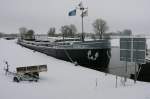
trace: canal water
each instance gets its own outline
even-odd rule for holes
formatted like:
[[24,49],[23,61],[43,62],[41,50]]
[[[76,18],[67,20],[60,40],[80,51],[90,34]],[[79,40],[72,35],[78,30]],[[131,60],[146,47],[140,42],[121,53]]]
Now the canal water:
[[130,75],[131,74],[135,72],[135,63],[128,62],[122,61],[120,61],[120,47],[112,47],[111,50],[111,57],[109,65],[108,72],[112,74],[121,76],[125,76],[125,75],[129,77]]
[[[112,74],[122,76],[126,76],[130,77],[130,74],[134,74],[135,72],[135,64],[137,66],[137,70],[138,68],[137,64],[136,64],[132,62],[130,62],[120,61],[120,49],[119,44],[118,42],[117,46],[112,46],[111,51],[111,57],[109,65],[108,72]],[[148,47],[149,50],[148,51],[150,57],[150,39],[147,39],[147,43]]]

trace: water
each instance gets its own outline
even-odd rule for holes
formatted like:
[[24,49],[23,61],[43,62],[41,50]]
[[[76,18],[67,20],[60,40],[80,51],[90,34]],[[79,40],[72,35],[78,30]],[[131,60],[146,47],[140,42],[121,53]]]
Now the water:
[[[112,54],[109,65],[109,70],[108,68],[109,73],[116,75],[123,76],[131,77],[130,76],[130,74],[134,74],[135,72],[135,64],[137,66],[137,70],[138,68],[137,64],[136,64],[132,62],[133,63],[130,62],[120,61],[120,47],[112,47],[111,50],[111,56]],[[150,56],[150,50],[149,48],[148,52],[149,58]],[[127,69],[126,71],[126,67],[127,65]],[[127,70],[127,74],[126,72]]]
[[131,73],[132,75],[135,71],[135,63],[128,62],[122,61],[120,61],[120,48],[118,47],[112,47],[111,50],[111,56],[112,54],[109,65],[109,71],[108,69],[109,73],[116,75],[122,76],[126,76],[125,75],[129,77]]
[[[126,76],[125,75],[129,77],[131,75],[129,74],[134,74],[135,72],[135,63],[128,62],[120,61],[120,50],[119,43],[119,39],[112,39],[112,41],[111,41],[113,46],[114,46],[116,47],[112,47],[111,50],[112,57],[111,57],[109,65],[109,73],[116,75],[122,76]],[[149,57],[150,59],[150,38],[148,38],[146,39],[147,43],[147,47],[149,50],[148,49]],[[127,64],[127,70],[126,69],[126,62]],[[126,74],[126,70],[127,72]]]

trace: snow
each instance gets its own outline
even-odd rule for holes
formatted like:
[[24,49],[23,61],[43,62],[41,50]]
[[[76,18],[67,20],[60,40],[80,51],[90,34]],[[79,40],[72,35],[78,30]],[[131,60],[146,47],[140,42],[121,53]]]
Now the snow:
[[120,39],[111,39],[110,43],[111,41],[111,44],[112,47],[116,47],[120,46],[120,42],[119,44]]
[[[150,84],[145,82],[137,82],[135,85],[133,80],[128,79],[125,85],[125,87],[121,80],[124,78],[118,77],[117,83],[117,89],[116,86],[116,79],[115,81],[116,76],[115,75],[107,74],[79,66],[75,66],[71,63],[60,60],[54,58],[38,52],[33,52],[33,51],[16,44],[16,40],[8,40],[0,39],[0,98],[3,99],[150,99]],[[48,68],[47,72],[40,73],[40,78],[39,82],[25,82],[16,83],[12,81],[13,76],[9,75],[6,76],[4,70],[3,71],[5,64],[3,62],[7,60],[10,66],[10,70],[15,72],[15,68],[21,66],[26,66],[43,64],[47,64]]]
[[147,39],[147,48],[150,49],[150,39]]

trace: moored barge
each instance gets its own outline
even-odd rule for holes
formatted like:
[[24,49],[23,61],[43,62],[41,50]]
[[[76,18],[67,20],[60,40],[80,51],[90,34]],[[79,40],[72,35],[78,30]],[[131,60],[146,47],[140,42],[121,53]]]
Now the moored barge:
[[67,61],[69,61],[77,65],[78,64],[82,66],[98,70],[107,70],[109,63],[111,55],[111,46],[109,40],[104,40],[88,41],[84,41],[84,42],[76,40],[71,39],[60,40],[56,40],[52,42],[48,41],[44,41],[30,40],[30,41],[28,40],[18,39],[18,41],[17,43],[27,48],[44,53],[50,56]]

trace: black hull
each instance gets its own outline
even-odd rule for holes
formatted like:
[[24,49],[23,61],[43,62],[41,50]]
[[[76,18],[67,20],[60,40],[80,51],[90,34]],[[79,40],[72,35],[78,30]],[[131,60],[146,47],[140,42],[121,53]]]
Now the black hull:
[[[111,53],[110,55],[111,50],[110,48],[100,49],[87,49],[89,48],[85,49],[63,49],[48,47],[44,46],[40,46],[19,42],[17,43],[27,48],[40,52],[44,53],[48,55],[56,58],[59,59],[72,62],[72,63],[76,63],[82,66],[90,68],[97,70],[106,71],[108,67],[110,59]],[[97,58],[96,53],[98,53],[98,57]]]
[[150,62],[146,62],[148,63],[140,65],[138,66],[142,68],[141,69],[137,78],[137,80],[142,81],[150,82]]

